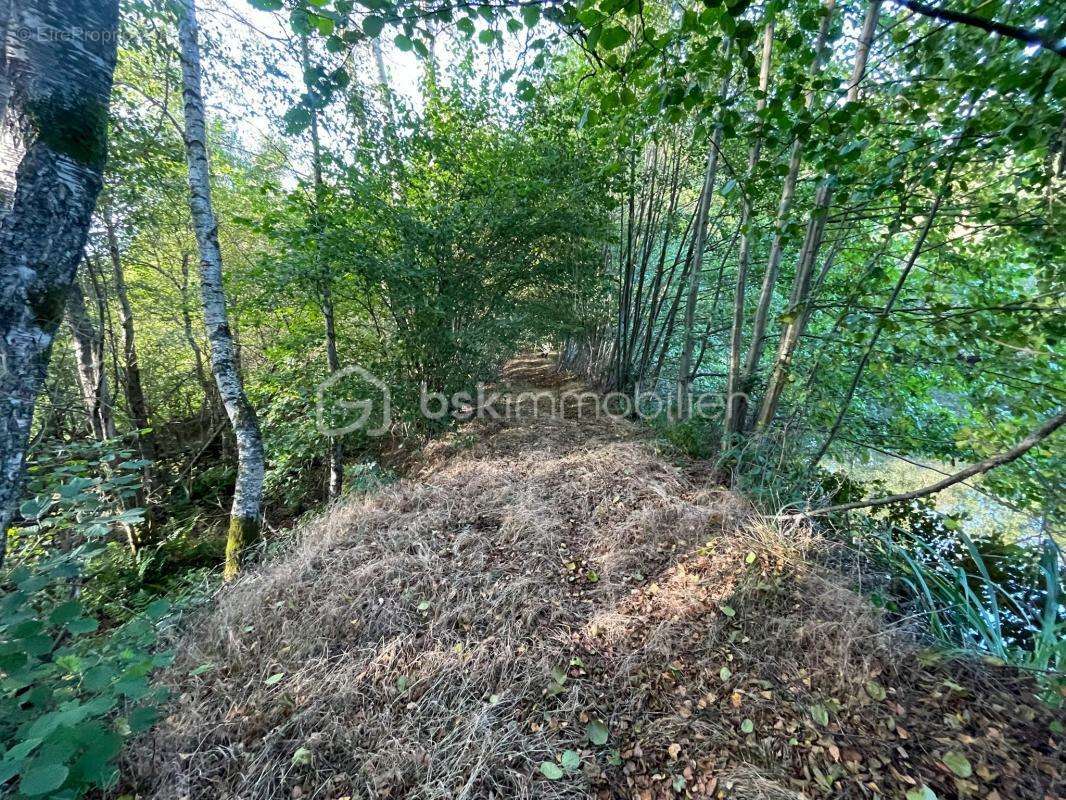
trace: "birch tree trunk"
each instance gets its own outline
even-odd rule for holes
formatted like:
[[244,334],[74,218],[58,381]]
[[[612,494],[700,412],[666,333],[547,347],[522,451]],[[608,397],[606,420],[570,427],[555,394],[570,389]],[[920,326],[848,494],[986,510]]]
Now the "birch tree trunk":
[[231,510],[224,573],[225,579],[232,579],[239,571],[242,550],[260,533],[262,492],[265,467],[262,439],[257,415],[246,395],[237,365],[234,339],[229,324],[222,281],[222,261],[218,238],[218,227],[212,203],[204,105],[201,86],[201,73],[195,0],[179,0],[178,27],[182,66],[185,127],[185,146],[189,172],[190,208],[201,258],[201,289],[212,371],[232,428],[237,446],[238,465]]
[[[26,450],[35,403],[46,375],[52,346],[82,254],[106,159],[107,116],[116,56],[118,0],[23,0],[14,6],[7,26],[23,25],[37,34],[7,47],[3,69],[7,102],[22,127],[28,146],[16,172],[16,185],[12,203],[0,222],[0,543],[0,564],[4,556],[7,530],[13,520],[21,490]],[[76,35],[75,27],[95,35]]]

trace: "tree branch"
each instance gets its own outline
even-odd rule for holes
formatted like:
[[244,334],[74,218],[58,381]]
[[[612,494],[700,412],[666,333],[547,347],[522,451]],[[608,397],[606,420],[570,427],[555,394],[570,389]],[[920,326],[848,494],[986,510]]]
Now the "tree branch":
[[1047,422],[1008,451],[993,456],[947,477],[943,480],[929,486],[909,492],[878,498],[862,500],[805,512],[804,516],[817,516],[864,508],[870,508],[914,500],[940,491],[974,476],[985,473],[994,468],[1015,460],[1052,434],[1066,422],[1066,411],[1046,421]]
[[1055,40],[1037,31],[994,21],[972,14],[934,7],[914,0],[891,0],[919,14],[943,21],[959,23],[971,26],[1009,38],[1048,49],[1066,59],[1066,40]]

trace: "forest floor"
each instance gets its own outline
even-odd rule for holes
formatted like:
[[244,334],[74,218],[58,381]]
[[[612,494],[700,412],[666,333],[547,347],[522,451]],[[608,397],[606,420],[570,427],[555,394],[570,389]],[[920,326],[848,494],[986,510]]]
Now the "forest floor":
[[1030,679],[1008,669],[942,656],[913,643],[816,557],[828,546],[799,524],[786,529],[757,515],[741,497],[707,484],[708,465],[677,457],[638,424],[587,415],[518,414],[517,392],[534,388],[557,398],[581,385],[555,371],[549,358],[525,357],[509,364],[500,380],[513,399],[511,419],[474,421],[427,447],[409,478],[338,506],[302,529],[287,552],[223,590],[213,606],[190,622],[167,680],[176,695],[167,717],[127,756],[127,789],[155,798],[712,798],[1062,798],[1064,759]]

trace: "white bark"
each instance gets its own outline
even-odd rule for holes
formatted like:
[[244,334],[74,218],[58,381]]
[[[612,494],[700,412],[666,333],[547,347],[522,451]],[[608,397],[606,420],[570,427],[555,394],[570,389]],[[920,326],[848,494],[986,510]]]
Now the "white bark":
[[235,346],[229,323],[222,281],[222,261],[218,237],[218,226],[212,203],[204,105],[201,84],[201,72],[195,0],[180,0],[178,26],[182,66],[185,127],[185,146],[189,172],[190,206],[201,262],[201,289],[212,371],[236,440],[238,456],[238,467],[231,510],[231,532],[234,522],[257,530],[260,521],[264,466],[263,444],[257,416],[245,393],[237,365]]
[[[16,15],[6,22],[39,34],[6,45],[4,75],[8,111],[16,114],[28,146],[17,170],[14,196],[0,223],[0,563],[21,490],[25,453],[36,400],[46,374],[52,346],[82,254],[106,156],[106,124],[116,53],[118,0],[20,0],[12,6]],[[73,26],[99,35],[73,36]]]
[[114,425],[104,360],[103,335],[94,326],[88,315],[81,288],[75,280],[69,293],[66,309],[66,317],[74,345],[78,384],[82,395],[87,420],[94,438],[100,441],[115,436],[116,432]]

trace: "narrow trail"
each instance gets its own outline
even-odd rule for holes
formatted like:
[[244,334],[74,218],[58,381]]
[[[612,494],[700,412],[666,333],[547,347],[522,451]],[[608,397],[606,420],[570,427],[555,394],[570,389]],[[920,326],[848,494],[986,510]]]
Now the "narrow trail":
[[[740,497],[706,484],[706,465],[679,462],[635,423],[594,416],[592,402],[574,398],[582,385],[556,372],[550,359],[530,356],[511,362],[501,376],[510,418],[474,421],[427,447],[411,477],[336,508],[303,530],[290,552],[221,592],[217,605],[190,626],[169,679],[177,699],[166,720],[134,749],[126,769],[141,795],[159,798],[764,798],[900,798],[924,785],[941,797],[1052,799],[1063,794],[1062,758],[1048,732],[1049,712],[1031,699],[1032,682],[1010,671],[951,661],[920,650],[890,631],[869,604],[807,559],[818,543],[802,527],[785,532],[762,525]],[[568,405],[562,415],[534,414],[531,390]]]

